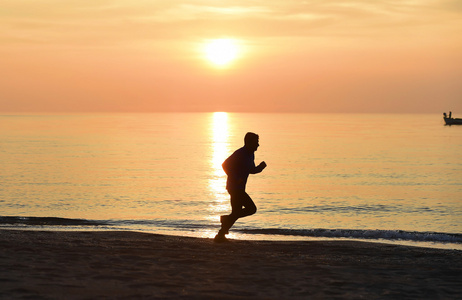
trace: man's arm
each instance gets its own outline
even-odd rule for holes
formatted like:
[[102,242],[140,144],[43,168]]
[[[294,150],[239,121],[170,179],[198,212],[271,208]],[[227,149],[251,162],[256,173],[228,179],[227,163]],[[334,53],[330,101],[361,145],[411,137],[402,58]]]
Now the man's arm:
[[264,161],[262,162],[257,166],[251,169],[250,173],[252,174],[256,174],[262,172],[266,167],[267,166],[265,162]]
[[234,165],[232,161],[232,156],[230,156],[223,162],[222,167],[225,172],[228,176],[232,174],[233,172],[233,165]]
[[240,162],[239,152],[236,151],[231,155],[222,163],[222,167],[225,172],[228,176],[232,176],[239,172],[239,160]]

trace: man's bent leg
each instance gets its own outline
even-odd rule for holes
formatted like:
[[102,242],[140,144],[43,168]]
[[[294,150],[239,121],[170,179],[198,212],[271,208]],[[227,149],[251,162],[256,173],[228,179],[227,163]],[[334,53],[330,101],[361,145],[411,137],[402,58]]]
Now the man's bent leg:
[[222,224],[222,228],[223,232],[228,233],[229,230],[233,225],[237,219],[251,215],[256,213],[257,208],[252,200],[248,194],[244,191],[236,191],[230,192],[231,198],[232,213],[230,215],[221,217]]
[[241,204],[240,211],[238,217],[239,218],[240,218],[252,215],[256,213],[257,209],[256,205],[255,204],[249,195],[245,192],[243,192],[241,196],[240,194],[240,200]]

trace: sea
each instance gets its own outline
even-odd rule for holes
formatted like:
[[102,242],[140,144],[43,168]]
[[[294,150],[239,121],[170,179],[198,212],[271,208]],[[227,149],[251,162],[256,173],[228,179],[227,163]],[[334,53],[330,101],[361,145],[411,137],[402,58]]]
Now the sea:
[[5,114],[0,116],[0,229],[88,231],[128,231],[213,238],[220,227],[219,216],[230,213],[229,196],[225,188],[227,177],[221,167],[222,161],[243,145],[246,132],[254,132],[260,135],[260,146],[255,155],[256,164],[265,161],[268,166],[262,173],[249,176],[247,191],[257,205],[257,214],[237,220],[228,237],[232,239],[259,240],[353,240],[462,250],[462,126],[445,126],[441,114],[322,114],[236,113],[216,112],[210,113],[39,114]]

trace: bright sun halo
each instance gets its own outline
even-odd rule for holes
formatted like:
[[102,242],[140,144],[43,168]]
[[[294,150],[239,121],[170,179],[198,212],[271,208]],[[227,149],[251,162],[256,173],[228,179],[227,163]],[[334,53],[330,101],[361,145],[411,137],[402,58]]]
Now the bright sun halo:
[[238,52],[238,47],[235,41],[231,39],[215,39],[208,42],[205,46],[205,55],[207,60],[214,65],[218,67],[223,67],[227,66],[231,63],[237,58]]

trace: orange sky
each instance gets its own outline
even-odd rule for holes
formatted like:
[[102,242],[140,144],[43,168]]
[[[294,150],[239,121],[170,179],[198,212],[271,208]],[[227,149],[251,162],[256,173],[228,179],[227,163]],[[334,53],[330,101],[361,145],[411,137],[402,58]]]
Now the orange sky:
[[[245,1],[107,0],[2,0],[0,12],[0,112],[118,112],[197,111],[306,112],[376,112],[439,113],[450,110],[462,116],[462,0],[355,0],[292,1],[286,0]],[[225,68],[216,68],[204,59],[204,42],[218,38],[231,38],[238,42],[240,52],[236,60]]]

